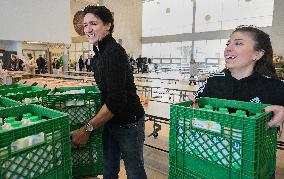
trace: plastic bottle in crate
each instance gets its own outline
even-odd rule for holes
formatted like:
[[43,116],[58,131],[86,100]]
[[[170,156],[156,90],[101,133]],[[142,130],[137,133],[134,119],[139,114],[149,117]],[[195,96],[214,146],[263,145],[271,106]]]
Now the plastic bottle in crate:
[[11,129],[11,123],[16,121],[16,117],[8,117],[4,119],[4,121],[3,128],[8,130]]
[[229,114],[229,112],[227,108],[219,108],[218,112],[219,111],[221,113],[225,114]]
[[[32,146],[33,145],[44,141],[44,135],[41,131],[41,133],[30,136],[28,136],[29,146]],[[32,116],[28,119],[30,120],[28,124],[28,125],[32,125],[38,123],[42,121],[39,117],[40,116]]]
[[[17,140],[12,143],[11,144],[11,151],[13,152],[27,147],[28,145],[28,141],[26,137],[22,138],[21,138]],[[13,129],[17,128],[22,127],[22,123],[19,121],[15,121],[10,124],[11,125],[11,129]]]
[[[19,179],[23,179],[24,177],[19,174],[22,173],[23,167],[20,167],[26,165],[28,161],[22,157],[20,156],[15,156],[4,163],[5,168],[9,168],[9,169],[4,177],[6,178]],[[27,145],[27,141],[25,138],[21,138],[11,143],[11,151],[14,152],[21,149],[25,148]],[[9,128],[5,128],[4,130],[10,130],[22,127],[22,123],[19,121],[15,121],[15,118],[6,118],[5,121],[6,124],[10,126]],[[11,123],[8,123],[9,122]],[[12,171],[14,172],[11,172]]]
[[246,111],[241,110],[237,110],[235,114],[235,115],[243,117],[247,117]]
[[21,121],[23,125],[28,125],[30,121],[30,117],[32,117],[32,114],[30,113],[25,113],[27,114],[23,114],[23,117]]
[[[22,117],[21,123],[26,126],[35,124],[42,121],[38,116],[32,116],[32,114],[30,113],[25,113],[27,114],[23,114],[23,119]],[[42,133],[38,133],[40,134],[37,134],[26,137],[28,142],[28,146],[32,146],[33,145],[44,141],[44,134]]]
[[[32,152],[28,153],[30,154],[28,155],[31,161],[28,166],[29,169],[38,168],[37,171],[38,173],[42,174],[44,171],[45,167],[47,167],[46,163],[48,162],[44,161],[44,159],[45,159],[48,152],[49,151],[45,151],[42,149],[36,149],[36,154]],[[39,143],[44,142],[44,133],[41,132],[41,133],[33,135],[27,137],[28,145],[28,146],[32,146]],[[27,121],[29,122],[25,125],[35,125],[43,120],[38,117],[40,116],[32,116],[28,114],[26,114],[25,117],[28,117]],[[34,172],[30,172],[29,175],[30,178],[34,177],[35,173]],[[24,116],[23,117],[24,119]]]
[[212,111],[213,111],[213,106],[209,105],[205,105],[203,109],[205,110]]

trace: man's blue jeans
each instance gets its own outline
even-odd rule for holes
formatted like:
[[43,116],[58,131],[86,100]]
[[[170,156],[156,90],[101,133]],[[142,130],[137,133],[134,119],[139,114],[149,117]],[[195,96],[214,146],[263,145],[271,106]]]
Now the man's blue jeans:
[[124,162],[125,167],[127,176],[127,179],[147,179],[144,167],[143,151],[143,147],[145,138],[145,115],[136,122],[129,124],[125,125],[121,125],[110,123],[105,124],[103,133],[104,157],[104,179],[119,179],[118,174],[120,170],[120,159],[122,158]]

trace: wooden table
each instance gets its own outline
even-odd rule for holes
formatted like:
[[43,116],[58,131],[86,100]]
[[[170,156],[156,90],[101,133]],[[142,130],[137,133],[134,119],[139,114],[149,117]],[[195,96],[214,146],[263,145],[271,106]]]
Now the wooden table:
[[87,79],[89,78],[85,76],[78,76],[64,75],[48,74],[38,74],[35,76],[42,77],[49,77],[63,79],[69,79],[81,81],[83,82]]
[[68,75],[72,75],[71,74],[75,76],[94,76],[94,72],[89,72],[75,71],[66,71],[64,72]]

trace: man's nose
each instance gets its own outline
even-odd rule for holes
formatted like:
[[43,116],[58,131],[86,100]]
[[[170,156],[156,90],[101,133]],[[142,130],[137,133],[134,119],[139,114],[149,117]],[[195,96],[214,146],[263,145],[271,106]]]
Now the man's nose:
[[86,30],[84,31],[88,33],[92,32],[92,29],[90,25],[86,25],[88,26],[85,26],[84,30]]

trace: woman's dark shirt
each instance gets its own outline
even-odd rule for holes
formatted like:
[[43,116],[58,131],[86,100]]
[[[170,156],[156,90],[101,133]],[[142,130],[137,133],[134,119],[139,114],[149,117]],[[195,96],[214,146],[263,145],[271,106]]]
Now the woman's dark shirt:
[[230,70],[224,70],[224,72],[216,73],[209,76],[206,82],[194,95],[196,98],[203,97],[208,97],[224,99],[233,100],[252,102],[284,106],[284,82],[279,80],[274,79],[255,73],[248,77],[238,80],[231,76]]

